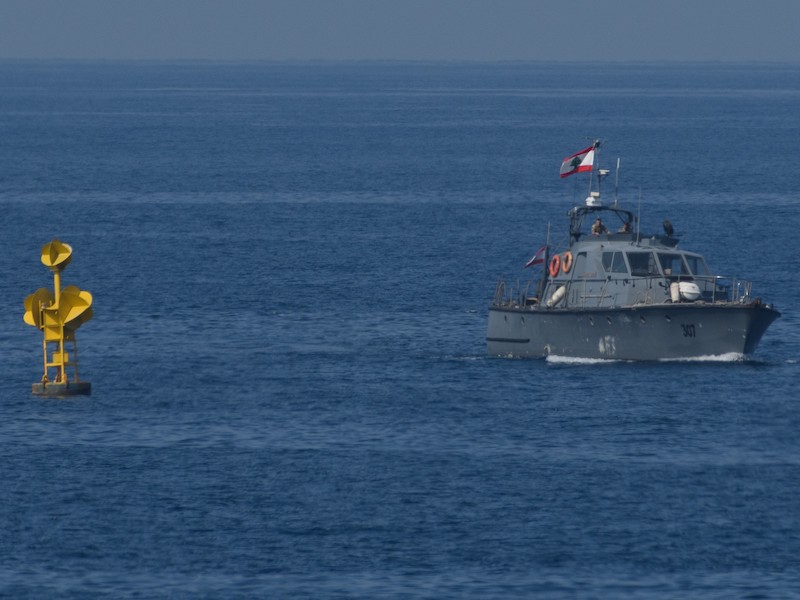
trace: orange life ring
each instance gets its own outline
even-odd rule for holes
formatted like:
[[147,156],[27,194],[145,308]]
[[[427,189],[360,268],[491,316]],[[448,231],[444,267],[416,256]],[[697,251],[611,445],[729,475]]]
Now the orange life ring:
[[560,256],[557,254],[552,257],[552,258],[549,264],[549,273],[551,277],[556,277],[559,272],[561,263]]
[[564,274],[568,274],[571,269],[573,262],[573,254],[569,251],[565,251],[563,260],[561,268]]

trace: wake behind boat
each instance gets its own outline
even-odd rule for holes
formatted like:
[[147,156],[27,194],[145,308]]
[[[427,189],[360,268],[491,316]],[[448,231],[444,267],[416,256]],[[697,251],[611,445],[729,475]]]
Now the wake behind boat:
[[[551,254],[548,242],[526,266],[545,265],[543,278],[520,289],[510,289],[501,278],[488,313],[487,350],[490,355],[521,357],[545,357],[550,355],[572,358],[632,360],[658,360],[751,355],[767,329],[781,313],[752,295],[751,281],[712,274],[702,255],[680,249],[671,224],[665,220],[662,233],[642,233],[636,215],[616,205],[603,206],[599,190],[590,192],[583,205],[569,210],[569,240],[565,251]],[[596,143],[562,161],[561,178],[587,171],[591,176],[600,143]],[[598,180],[604,175],[609,172],[600,170]]]

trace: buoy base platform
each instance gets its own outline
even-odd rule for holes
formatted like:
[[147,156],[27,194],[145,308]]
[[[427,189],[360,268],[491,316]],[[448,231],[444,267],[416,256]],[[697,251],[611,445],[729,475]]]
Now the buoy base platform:
[[90,382],[67,382],[61,383],[50,382],[46,383],[36,383],[32,384],[32,395],[52,397],[61,397],[81,395],[91,395],[91,386]]

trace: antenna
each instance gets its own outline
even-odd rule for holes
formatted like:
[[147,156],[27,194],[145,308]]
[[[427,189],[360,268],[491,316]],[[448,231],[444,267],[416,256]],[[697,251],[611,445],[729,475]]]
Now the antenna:
[[618,205],[618,186],[619,180],[620,160],[619,156],[617,159],[615,179],[614,200],[614,206],[617,207]]
[[640,187],[638,197],[637,220],[637,245],[641,240],[641,189]]

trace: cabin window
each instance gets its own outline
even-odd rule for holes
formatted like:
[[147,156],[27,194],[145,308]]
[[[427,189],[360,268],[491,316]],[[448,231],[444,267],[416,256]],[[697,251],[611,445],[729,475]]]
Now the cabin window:
[[658,276],[659,274],[656,264],[654,254],[651,252],[631,252],[626,253],[628,262],[630,266],[630,271],[633,276],[647,277],[648,276]]
[[603,252],[602,259],[603,267],[606,272],[619,273],[623,273],[627,274],[627,267],[622,252]]
[[659,253],[658,258],[665,276],[681,277],[690,275],[685,262],[680,254],[674,253]]
[[711,273],[702,257],[696,256],[686,255],[685,257],[689,268],[691,273],[698,276],[710,276]]

